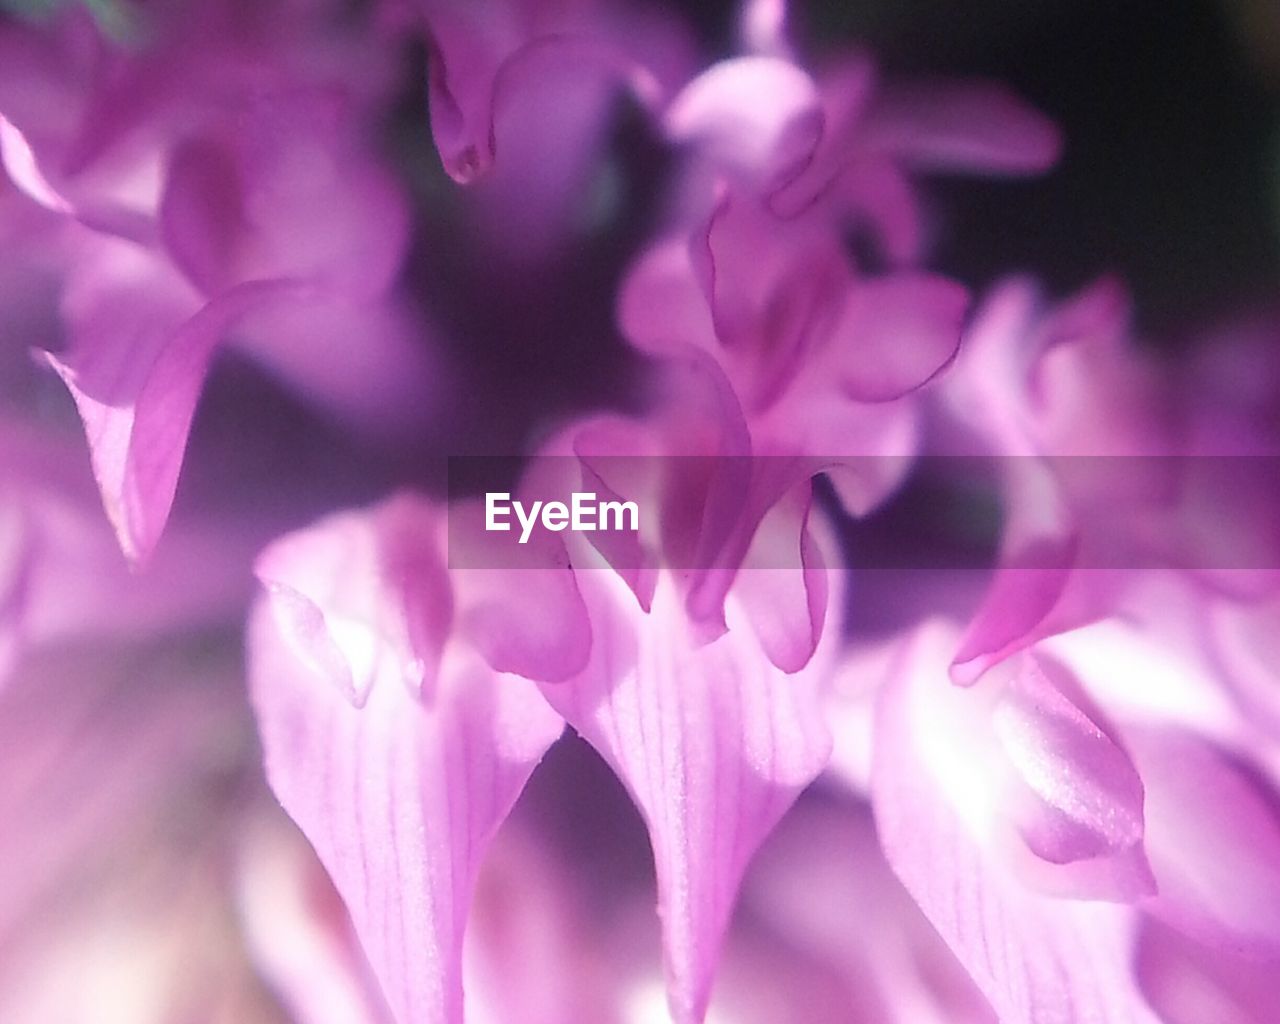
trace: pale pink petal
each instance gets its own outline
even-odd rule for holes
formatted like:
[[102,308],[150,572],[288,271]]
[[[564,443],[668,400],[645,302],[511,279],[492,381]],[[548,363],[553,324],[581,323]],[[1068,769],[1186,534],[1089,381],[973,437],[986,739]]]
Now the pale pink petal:
[[1155,1024],[1156,1018],[1138,991],[1131,962],[1137,915],[1128,908],[1044,896],[1029,889],[995,857],[987,827],[991,798],[954,737],[964,727],[937,705],[947,691],[962,700],[973,700],[975,692],[950,689],[943,672],[949,636],[935,626],[916,641],[933,651],[907,660],[883,691],[877,715],[873,776],[873,797],[878,831],[891,866],[1002,1018],[1032,1024],[1087,1020],[1116,1024]]
[[657,869],[669,1004],[678,1024],[694,1024],[704,1019],[720,946],[743,873],[755,850],[801,790],[820,771],[829,756],[831,739],[822,719],[819,690],[839,628],[828,623],[823,646],[804,670],[789,676],[773,667],[730,596],[726,633],[710,643],[698,644],[669,578],[661,580],[649,615],[639,609],[624,582],[609,572],[580,573],[596,633],[591,662],[580,676],[561,685],[542,687],[547,698],[606,759],[626,784],[648,824]]
[[298,1024],[393,1024],[394,1019],[384,1003],[357,941],[345,908],[313,850],[277,807],[271,815],[265,814],[242,830],[236,878],[242,924],[248,951],[257,969]]
[[1022,652],[1007,664],[1011,673],[994,708],[991,721],[994,738],[1009,766],[1002,795],[1008,815],[1029,851],[1046,864],[1029,863],[1028,878],[1054,895],[1130,901],[1155,892],[1156,884],[1144,853],[1144,793],[1142,780],[1126,752],[1083,707],[1077,682],[1062,667],[1032,652]]
[[160,809],[193,797],[193,784],[220,756],[216,749],[243,734],[243,703],[232,660],[154,644],[150,649],[80,643],[26,654],[0,693],[0,742],[6,763],[0,777],[0,811],[6,823],[0,847],[0,961],[7,967],[27,938],[24,922],[55,915],[46,900],[75,902],[71,883],[86,862],[137,842],[138,834],[154,834]]
[[812,508],[811,492],[807,483],[773,506],[757,524],[753,540],[734,581],[734,593],[770,662],[785,672],[795,672],[803,668],[814,654],[823,632],[827,608],[827,570],[820,548],[807,527]]
[[21,131],[8,119],[0,114],[0,162],[14,184],[31,199],[54,212],[69,214],[73,212],[73,205],[45,177],[40,168],[34,152]]
[[738,17],[738,29],[744,51],[773,56],[788,57],[791,51],[787,30],[788,5],[786,0],[746,0],[741,5]]
[[[364,952],[397,1019],[428,1024],[462,1024],[461,963],[462,939],[480,860],[537,762],[563,726],[529,681],[496,673],[465,643],[447,643],[433,685],[423,688],[422,635],[437,628],[423,612],[415,577],[426,565],[442,566],[441,537],[431,528],[415,534],[403,518],[428,509],[407,499],[367,515],[313,526],[303,550],[268,550],[262,563],[282,585],[309,601],[321,619],[299,633],[293,608],[280,608],[269,590],[253,611],[250,633],[250,685],[264,746],[268,779],[283,804],[313,844],[349,910]],[[323,670],[339,658],[350,667],[366,667],[370,677],[361,708]],[[342,550],[327,561],[329,570],[348,559],[335,579],[308,556],[329,543]],[[361,529],[374,533],[374,543],[350,546],[350,533]],[[311,655],[321,628],[325,634],[319,665]]]

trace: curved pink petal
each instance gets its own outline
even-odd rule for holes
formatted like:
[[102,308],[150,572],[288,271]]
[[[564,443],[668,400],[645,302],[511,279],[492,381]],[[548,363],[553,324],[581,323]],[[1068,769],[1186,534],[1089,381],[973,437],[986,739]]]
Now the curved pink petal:
[[815,652],[824,628],[828,602],[827,571],[820,547],[810,532],[808,521],[812,511],[812,494],[807,484],[788,495],[766,512],[756,527],[752,543],[735,578],[733,592],[770,662],[784,672],[797,672],[806,665]]
[[557,5],[486,0],[462,6],[442,0],[425,0],[424,9],[428,34],[429,65],[428,89],[433,137],[446,173],[463,185],[490,171],[498,149],[496,118],[510,97],[521,91],[542,67],[591,69],[599,76],[604,94],[622,87],[646,106],[656,106],[662,89],[659,78],[632,52],[624,32],[627,24],[614,13],[588,7],[586,20]]
[[74,199],[46,176],[36,153],[22,131],[11,121],[0,114],[0,164],[18,189],[30,199],[52,212],[72,217],[93,230],[139,242],[149,241],[155,232],[150,216],[111,202],[85,202]]
[[241,836],[236,878],[245,943],[255,967],[298,1024],[395,1024],[358,944],[345,907],[311,847],[277,807],[274,814],[250,823]]
[[1209,742],[1189,732],[1131,728],[1125,733],[1146,788],[1147,850],[1160,892],[1147,904],[1151,912],[1203,942],[1238,953],[1275,959],[1280,956],[1280,821],[1277,817],[1274,791],[1258,776],[1252,775]]
[[52,211],[67,214],[74,213],[73,204],[58,191],[47,179],[41,170],[35,154],[22,132],[8,119],[0,114],[0,162],[14,184],[31,199]]
[[765,56],[731,58],[714,65],[689,83],[671,102],[662,119],[667,134],[674,142],[698,145],[700,157],[721,172],[752,186],[753,191],[765,193],[778,189],[801,172],[811,159],[821,138],[825,121],[817,86],[807,73],[787,60]]
[[293,286],[283,282],[262,282],[235,289],[202,306],[197,297],[146,256],[126,251],[120,242],[104,249],[105,263],[91,269],[67,299],[73,342],[66,354],[44,356],[70,389],[86,429],[94,471],[105,507],[125,553],[134,563],[148,559],[168,518],[191,424],[210,360],[225,331],[258,303],[273,299]]
[[966,288],[948,279],[923,273],[903,273],[853,284],[833,329],[832,344],[838,348],[833,361],[847,395],[860,402],[884,402],[900,398],[934,379],[954,358],[960,347],[963,321],[970,302]]
[[620,331],[629,342],[644,351],[659,354],[675,353],[690,345],[711,349],[715,343],[715,328],[708,303],[695,272],[687,239],[673,238],[652,245],[629,269],[620,287],[617,302],[617,318]]
[[992,734],[1008,766],[1002,795],[1008,815],[1029,851],[1044,864],[1029,862],[1028,880],[1052,894],[1130,902],[1154,892],[1156,887],[1144,850],[1144,788],[1138,773],[1125,750],[1069,694],[1078,685],[1059,665],[1026,651],[1010,661],[1011,674],[992,712]]
[[983,823],[990,812],[982,785],[975,785],[974,767],[946,737],[964,727],[937,705],[945,692],[970,701],[974,691],[951,690],[944,673],[949,636],[935,626],[916,641],[924,647],[900,666],[883,691],[877,711],[873,774],[873,800],[880,839],[893,869],[1003,1019],[1034,1024],[1087,1020],[1116,1024],[1155,1024],[1157,1019],[1139,993],[1131,963],[1137,915],[1128,908],[1045,896],[1027,888],[994,857]]
[[874,104],[861,125],[866,148],[886,152],[905,163],[928,170],[963,171],[1004,175],[1039,174],[1056,164],[1062,148],[1062,136],[1056,124],[1000,85],[978,82],[956,82],[929,88],[902,89],[885,94]]
[[799,793],[825,765],[832,743],[821,713],[819,692],[839,630],[828,622],[821,648],[804,670],[789,676],[773,666],[731,597],[725,635],[702,645],[694,635],[669,577],[660,581],[649,615],[639,609],[624,582],[609,572],[580,573],[596,636],[591,662],[580,676],[561,685],[542,687],[547,699],[602,754],[626,784],[648,824],[657,870],[669,1004],[678,1024],[694,1024],[704,1019],[719,951],[740,882],[751,856]]
[[1033,540],[1011,554],[998,570],[991,586],[964,635],[952,661],[951,678],[957,684],[969,686],[994,664],[1029,643],[1046,630],[1045,625],[1066,591],[1074,564],[1078,541],[1073,535],[1060,538],[1049,537]]
[[721,348],[718,354],[748,410],[766,406],[785,390],[830,327],[830,319],[851,281],[837,238],[809,221],[786,222],[773,215],[755,197],[726,190],[720,194],[704,229],[691,238],[691,265],[703,290]]
[[[461,565],[477,565],[481,568],[464,568],[455,560],[453,573],[460,607],[458,629],[494,669],[548,682],[559,682],[578,672],[587,661],[592,644],[592,631],[580,589],[562,544],[546,533],[519,549],[522,557],[518,562],[486,562],[476,556],[460,555],[453,546],[450,558],[463,558]],[[455,545],[462,539],[455,528],[450,541]],[[464,514],[454,509],[454,518]]]
[[[324,522],[264,554],[261,570],[272,572],[274,585],[253,609],[249,641],[250,687],[264,747],[268,779],[284,806],[312,842],[347,906],[363,949],[397,1019],[432,1024],[462,1024],[461,963],[463,934],[481,857],[533,769],[564,725],[529,681],[496,673],[464,641],[445,644],[432,685],[423,687],[424,668],[417,653],[439,624],[423,606],[422,579],[442,570],[440,539],[422,505],[403,500],[364,516]],[[337,661],[368,672],[361,707],[326,672]],[[273,595],[283,586],[316,609],[300,631],[292,600],[282,608]],[[372,543],[350,544],[352,530],[372,532]],[[316,557],[329,545],[336,549],[322,562]]]
[[882,1024],[995,1024],[995,1015],[977,988],[891,870],[881,850],[869,806],[859,801],[832,801],[818,798],[799,801],[761,852],[746,883],[743,900],[753,916],[764,919],[793,949],[811,953],[839,969],[861,1012],[838,1018]]
[[1166,1024],[1202,1024],[1207,1020],[1218,1024],[1270,1024],[1274,1020],[1276,1003],[1275,962],[1241,957],[1217,948],[1206,947],[1157,920],[1150,919],[1144,923],[1138,952],[1137,967],[1144,993]]

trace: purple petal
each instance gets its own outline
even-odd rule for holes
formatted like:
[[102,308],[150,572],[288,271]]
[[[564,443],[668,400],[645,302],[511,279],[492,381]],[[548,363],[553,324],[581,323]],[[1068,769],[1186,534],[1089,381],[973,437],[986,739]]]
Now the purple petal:
[[672,101],[664,116],[665,131],[674,142],[697,144],[700,156],[722,172],[747,184],[760,194],[776,190],[796,176],[809,162],[822,135],[824,116],[816,84],[803,70],[788,61],[772,57],[738,57],[718,63],[694,79]]
[[52,211],[67,214],[74,213],[73,204],[60,193],[46,178],[41,170],[35,154],[22,132],[8,119],[0,114],[0,162],[14,184],[31,199]]
[[151,219],[146,215],[111,202],[77,202],[46,177],[36,153],[22,131],[11,121],[0,115],[0,164],[20,191],[32,200],[52,212],[73,217],[91,229],[134,241],[144,242],[150,240],[154,232]]
[[[424,596],[434,592],[431,576],[442,571],[441,539],[425,506],[403,499],[363,517],[349,516],[324,522],[264,553],[261,570],[315,607],[306,631],[298,632],[293,607],[278,608],[270,590],[253,611],[250,632],[250,686],[263,741],[268,779],[284,806],[309,838],[346,903],[360,940],[388,1003],[401,1021],[462,1024],[461,962],[463,933],[481,857],[539,759],[563,726],[528,681],[496,673],[464,642],[445,645],[434,684],[424,688],[420,651],[440,625],[437,611],[424,610]],[[339,659],[367,681],[362,708],[325,671]]]
[[691,345],[711,349],[715,343],[715,331],[706,297],[695,274],[687,239],[670,239],[654,245],[635,262],[628,272],[619,291],[617,306],[618,326],[625,338],[638,348],[656,354],[671,354]]
[[800,791],[825,765],[832,744],[821,714],[819,687],[839,630],[829,623],[824,646],[804,670],[789,677],[773,667],[731,600],[727,632],[712,643],[698,645],[669,578],[660,582],[650,615],[639,609],[624,582],[608,572],[582,573],[596,639],[588,669],[566,684],[542,687],[547,698],[606,759],[626,784],[648,823],[657,869],[669,1003],[678,1024],[694,1024],[704,1018],[719,950],[742,876],[751,856]]
[[348,139],[343,116],[329,96],[266,94],[249,104],[232,126],[180,144],[171,157],[160,206],[161,235],[176,264],[208,295],[242,282],[289,278],[321,286],[348,299],[367,299],[384,293],[398,274],[408,241],[409,217],[406,199],[394,177]]
[[592,632],[586,608],[564,546],[557,536],[541,530],[515,552],[507,545],[500,554],[485,554],[493,546],[492,536],[479,531],[484,514],[475,506],[469,512],[455,506],[449,541],[459,611],[457,629],[497,672],[511,672],[544,682],[559,682],[579,672],[587,660],[592,644]]
[[841,349],[838,356],[843,386],[850,397],[863,402],[889,402],[921,387],[942,371],[958,353],[963,320],[969,304],[967,291],[957,283],[935,275],[904,273],[853,284],[835,327],[833,343]]
[[242,837],[237,879],[246,945],[255,966],[298,1024],[395,1024],[356,940],[346,909],[311,847],[277,807],[273,815],[251,825]]
[[1011,805],[1008,811],[1029,851],[1052,867],[1039,871],[1039,883],[1053,893],[1130,902],[1155,891],[1155,884],[1143,850],[1144,822],[1142,781],[1125,751],[1065,692],[1075,682],[1057,666],[1027,651],[1012,660],[1013,674],[992,713],[993,734],[1010,766],[1004,799]]
[[73,342],[67,354],[45,356],[73,394],[88,438],[94,471],[106,510],[125,553],[133,562],[145,562],[159,538],[169,514],[191,424],[210,360],[224,332],[258,302],[274,298],[289,286],[271,281],[235,289],[203,305],[169,273],[144,256],[125,252],[120,242],[103,249],[106,262],[91,270],[67,299]]
[[1039,1024],[1079,1020],[1156,1023],[1138,990],[1130,963],[1136,915],[1126,908],[1044,896],[1028,889],[992,855],[988,798],[962,743],[964,724],[956,719],[950,705],[974,700],[974,691],[950,689],[944,674],[950,631],[933,626],[923,633],[882,693],[877,713],[873,776],[874,807],[881,840],[891,866],[1003,1019]]
[[980,83],[950,83],[934,88],[919,88],[891,93],[879,99],[863,124],[866,148],[887,152],[905,163],[929,170],[962,171],[1004,175],[1039,174],[1057,162],[1062,146],[1062,135],[1054,123],[1000,85]]

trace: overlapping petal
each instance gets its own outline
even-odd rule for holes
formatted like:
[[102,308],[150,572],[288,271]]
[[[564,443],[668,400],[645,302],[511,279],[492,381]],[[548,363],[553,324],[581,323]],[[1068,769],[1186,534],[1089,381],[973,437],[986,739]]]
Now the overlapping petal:
[[602,754],[626,784],[648,824],[657,870],[669,1001],[673,1017],[682,1024],[701,1021],[706,1013],[716,960],[740,881],[753,853],[798,794],[823,769],[832,741],[821,715],[820,690],[839,633],[830,611],[840,605],[831,599],[818,650],[803,668],[789,675],[772,666],[750,621],[729,594],[726,633],[710,643],[700,643],[692,632],[669,576],[660,579],[649,613],[639,608],[624,581],[607,571],[586,571],[579,573],[596,634],[591,659],[583,673],[565,683],[542,686],[548,701]]
[[287,810],[309,837],[345,902],[385,998],[399,1020],[459,1024],[463,1020],[461,953],[467,915],[483,850],[562,724],[529,681],[494,671],[468,643],[454,641],[437,512],[424,502],[403,498],[366,514],[353,513],[319,524],[265,552],[258,568],[267,590],[253,613],[250,641],[250,683],[265,750],[268,778]]
[[1088,1019],[1109,1022],[1156,1022],[1129,969],[1139,917],[1132,908],[1049,897],[1028,888],[991,851],[989,828],[993,794],[983,784],[981,774],[957,741],[956,723],[939,702],[972,699],[975,691],[950,690],[944,674],[949,640],[936,628],[918,640],[930,653],[909,657],[883,691],[877,715],[873,794],[877,825],[890,864],[1003,1019],[1037,1022]]

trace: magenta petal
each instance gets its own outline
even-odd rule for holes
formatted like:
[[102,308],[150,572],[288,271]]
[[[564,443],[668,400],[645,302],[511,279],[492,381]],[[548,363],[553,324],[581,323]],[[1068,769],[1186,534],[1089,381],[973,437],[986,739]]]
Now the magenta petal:
[[135,241],[149,241],[155,232],[151,219],[147,214],[109,203],[82,203],[75,200],[45,175],[36,153],[20,129],[0,114],[0,164],[18,189],[30,199],[51,211],[72,217],[93,230]]
[[835,328],[833,343],[841,348],[839,357],[843,385],[850,397],[863,402],[891,401],[917,389],[937,375],[955,356],[959,348],[963,319],[968,307],[968,293],[961,285],[942,277],[920,273],[904,273],[853,284]]
[[[268,779],[282,803],[312,843],[343,898],[384,996],[400,1021],[459,1024],[463,1021],[461,967],[462,939],[477,872],[486,846],[538,761],[563,725],[528,681],[497,674],[464,642],[446,646],[432,688],[420,687],[424,668],[415,655],[433,618],[423,612],[421,578],[440,570],[438,536],[429,528],[415,538],[405,519],[425,512],[421,505],[401,502],[360,517],[347,517],[314,527],[266,553],[260,567],[313,605],[322,621],[326,645],[320,667],[307,655],[317,631],[296,633],[291,608],[283,617],[270,595],[260,600],[253,613],[249,637],[250,687],[263,741]],[[349,666],[366,666],[370,679],[362,708],[327,678],[322,666],[336,650]],[[373,531],[373,543],[350,545],[352,531]],[[333,547],[323,562],[314,557]]]
[[926,241],[926,228],[919,200],[908,177],[892,160],[863,158],[859,160],[843,174],[836,184],[841,198],[857,221],[869,225],[877,235],[888,259],[895,265],[907,265],[920,260]]
[[457,628],[496,671],[514,673],[544,682],[559,682],[579,672],[586,663],[593,642],[588,613],[563,544],[556,535],[541,530],[519,549],[503,546],[499,555],[490,535],[477,532],[484,520],[481,510],[463,511],[456,508],[449,543],[459,610]]
[[[1042,1024],[1089,1020],[1117,1024],[1157,1024],[1139,992],[1130,965],[1137,916],[1131,909],[1103,904],[1047,897],[1028,889],[993,856],[982,823],[987,812],[982,792],[971,787],[972,766],[955,758],[955,747],[945,739],[958,725],[937,709],[937,696],[948,688],[943,671],[949,638],[935,629],[918,641],[932,652],[901,667],[882,693],[877,718],[872,793],[878,829],[891,866],[1003,1020]],[[952,691],[959,699],[972,699],[973,691]]]
[[999,85],[976,82],[906,90],[884,97],[869,113],[863,125],[866,148],[893,154],[899,160],[929,170],[960,171],[1010,175],[1034,174],[1045,171],[1057,161],[1062,147],[1061,133],[1053,122]]
[[270,281],[234,289],[201,307],[195,297],[170,279],[169,274],[121,251],[114,254],[113,279],[92,282],[69,299],[74,344],[66,354],[45,356],[72,393],[84,424],[95,472],[105,507],[125,554],[135,563],[147,559],[159,538],[171,508],[189,431],[211,357],[224,332],[258,302],[276,296],[286,285]]
[[240,170],[225,148],[203,140],[193,140],[177,146],[170,158],[160,206],[161,235],[176,264],[191,281],[207,293],[212,293],[232,283],[233,265],[239,254],[240,235],[246,226]]
[[1211,744],[1187,732],[1136,730],[1127,733],[1147,790],[1147,848],[1160,893],[1147,905],[1153,913],[1199,940],[1239,954],[1280,958],[1280,822],[1277,818],[1274,791]]
[[1073,581],[1077,590],[1088,589],[1076,569],[1080,541],[1058,483],[1047,466],[1031,457],[1006,460],[1010,508],[1000,565],[982,603],[967,628],[951,665],[951,677],[958,685],[971,685],[994,663],[1054,630],[1056,612],[1062,609]]
[[819,687],[839,630],[828,625],[825,646],[803,671],[789,676],[773,667],[731,598],[728,610],[728,631],[713,642],[698,645],[669,577],[660,582],[650,615],[640,610],[624,582],[610,572],[583,572],[582,577],[597,639],[586,671],[563,685],[542,687],[547,698],[606,759],[626,784],[648,824],[657,870],[669,1003],[678,1024],[694,1024],[704,1018],[721,944],[743,873],[752,855],[802,789],[825,766],[832,744],[821,711]]
[[710,308],[716,337],[725,350],[721,358],[739,363],[743,372],[734,373],[745,406],[766,404],[787,387],[814,343],[828,311],[847,284],[848,272],[835,238],[812,230],[812,224],[781,221],[751,196],[725,191],[719,198],[704,230],[691,239],[691,263]]

